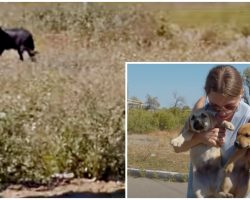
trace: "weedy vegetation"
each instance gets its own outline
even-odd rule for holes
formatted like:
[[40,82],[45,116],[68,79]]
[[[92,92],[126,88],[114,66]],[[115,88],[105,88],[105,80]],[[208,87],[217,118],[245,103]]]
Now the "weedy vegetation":
[[[37,62],[33,63],[26,57],[24,62],[20,62],[15,52],[4,52],[0,59],[0,86],[0,183],[23,182],[48,183],[54,173],[73,172],[76,177],[94,177],[98,179],[113,178],[124,178],[125,170],[125,132],[124,128],[125,112],[124,92],[125,88],[124,65],[126,61],[244,61],[250,60],[249,47],[249,18],[249,3],[241,4],[233,3],[229,4],[217,3],[215,8],[213,4],[149,3],[6,3],[2,2],[0,8],[0,23],[2,27],[10,28],[15,27],[23,27],[31,31],[38,51]],[[205,14],[197,10],[206,10]]]
[[0,153],[0,181],[2,185],[12,183],[46,184],[51,183],[53,173],[74,173],[75,177],[93,178],[106,180],[113,179],[124,179],[125,163],[125,139],[124,120],[125,116],[124,101],[123,67],[116,58],[112,56],[112,50],[95,46],[87,48],[81,32],[81,18],[86,17],[82,10],[76,9],[82,5],[66,4],[41,4],[2,4],[1,11],[1,22],[7,27],[25,27],[33,32],[37,49],[40,53],[37,58],[37,62],[31,62],[27,56],[24,62],[20,62],[15,52],[4,52],[1,58],[0,69],[1,76],[0,83],[1,87],[0,96],[0,138],[1,142]]
[[190,109],[170,108],[168,109],[161,109],[153,111],[142,109],[129,109],[128,112],[128,134],[135,133],[149,133],[155,131],[172,131],[178,129],[183,126],[187,118],[190,113]]

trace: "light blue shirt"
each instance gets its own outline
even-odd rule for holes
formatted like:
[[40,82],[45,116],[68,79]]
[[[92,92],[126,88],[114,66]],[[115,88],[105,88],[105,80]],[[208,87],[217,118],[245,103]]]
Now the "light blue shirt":
[[[238,128],[239,130],[240,126],[250,121],[250,106],[248,105],[243,101],[241,101],[231,121],[233,124],[235,128],[236,129],[232,132],[233,131],[226,130],[225,142],[221,149],[222,156],[222,160],[223,166],[229,158],[233,153],[235,150],[234,143],[236,139]],[[189,173],[188,188],[187,193],[187,197],[190,198],[195,198],[192,187],[193,179],[193,170],[192,165],[190,162]],[[247,197],[250,197],[250,193],[249,193]]]

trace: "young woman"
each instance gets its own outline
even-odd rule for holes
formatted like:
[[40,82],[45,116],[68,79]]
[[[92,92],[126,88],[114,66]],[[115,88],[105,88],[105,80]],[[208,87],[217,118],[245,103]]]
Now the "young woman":
[[[233,123],[235,127],[235,131],[233,133],[229,133],[224,129],[215,128],[207,132],[200,134],[194,134],[193,138],[189,141],[184,142],[182,146],[178,147],[174,147],[176,152],[182,152],[187,151],[191,148],[201,143],[212,146],[217,146],[218,142],[221,146],[222,158],[222,164],[224,165],[230,156],[235,150],[234,143],[236,139],[237,132],[240,126],[250,121],[250,107],[242,100],[243,90],[243,81],[240,74],[237,69],[230,65],[220,65],[211,69],[207,76],[205,87],[206,96],[200,98],[195,105],[193,110],[201,108],[205,106],[209,106],[213,110],[217,112],[217,118],[221,120],[225,120],[229,121]],[[192,185],[193,179],[192,181],[193,169],[190,163],[189,179],[188,186],[188,190],[187,197],[195,197],[193,192]]]

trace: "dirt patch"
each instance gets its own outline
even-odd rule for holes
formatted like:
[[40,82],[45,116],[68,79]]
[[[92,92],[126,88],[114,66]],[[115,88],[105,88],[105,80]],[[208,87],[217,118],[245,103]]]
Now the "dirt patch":
[[33,198],[42,197],[51,197],[55,198],[59,197],[70,198],[113,198],[111,197],[118,198],[125,198],[125,185],[123,182],[115,181],[111,181],[107,182],[103,181],[94,181],[87,179],[73,179],[73,180],[62,183],[56,187],[52,188],[45,187],[43,186],[35,188],[28,188],[21,185],[12,185],[0,193],[0,196],[6,198],[30,197],[35,197]]
[[150,169],[172,171],[177,172],[188,173],[189,161],[189,152],[179,153],[178,154],[174,152],[172,147],[170,144],[170,140],[176,136],[177,136],[179,131],[175,131],[169,132],[164,131],[160,131],[147,134],[128,134],[128,167],[138,168],[143,169]]

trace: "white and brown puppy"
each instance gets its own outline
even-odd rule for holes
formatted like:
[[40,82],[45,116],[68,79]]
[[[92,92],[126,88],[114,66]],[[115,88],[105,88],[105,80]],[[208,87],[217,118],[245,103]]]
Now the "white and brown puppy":
[[249,179],[250,159],[250,123],[248,123],[243,125],[238,129],[237,136],[235,144],[236,149],[234,153],[229,159],[224,168],[224,179],[223,181],[220,189],[221,189],[219,193],[220,197],[228,197],[233,198],[231,197],[241,198],[245,197],[248,193],[250,189]]
[[[219,147],[214,147],[203,144],[199,144],[190,149],[190,156],[191,162],[193,166],[193,190],[196,197],[216,197],[220,183],[218,179],[222,167],[221,164],[221,152]],[[216,127],[223,127],[230,130],[234,130],[233,124],[227,121],[218,121],[215,117],[215,113],[204,109],[200,109],[192,113],[186,123],[179,136],[171,141],[171,144],[175,147],[180,147],[184,142],[192,139],[193,134],[205,132],[212,129]]]

